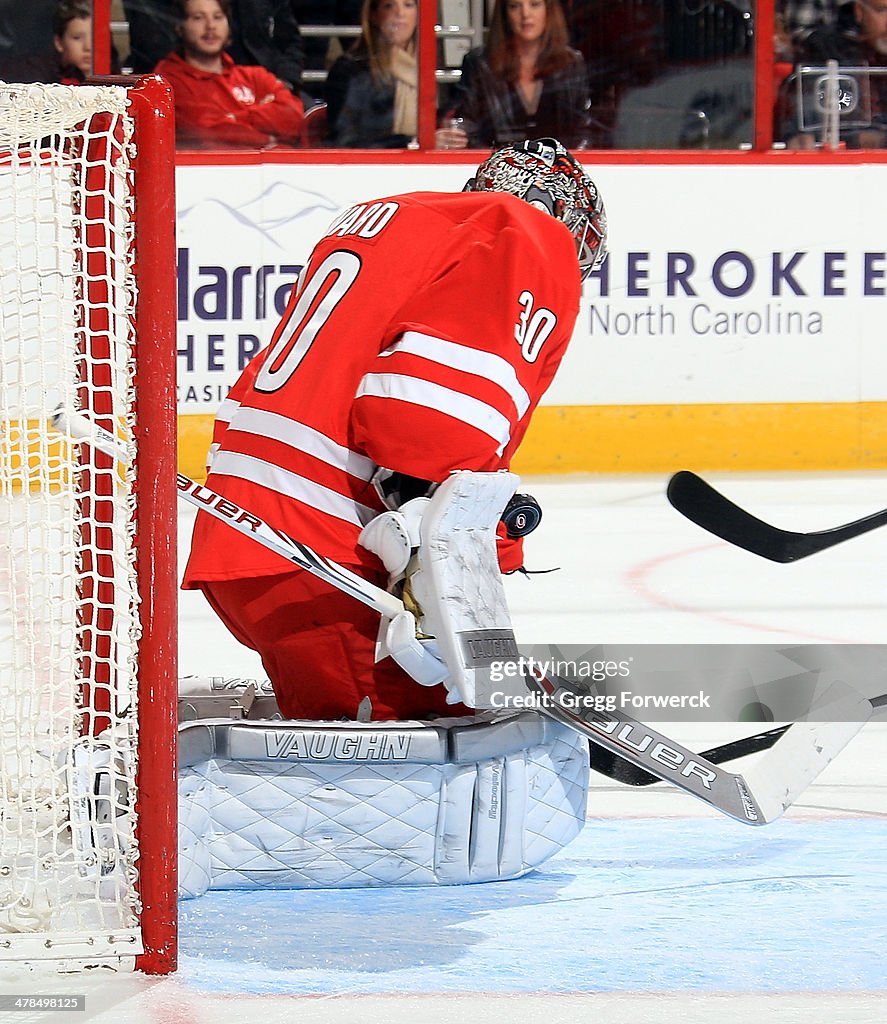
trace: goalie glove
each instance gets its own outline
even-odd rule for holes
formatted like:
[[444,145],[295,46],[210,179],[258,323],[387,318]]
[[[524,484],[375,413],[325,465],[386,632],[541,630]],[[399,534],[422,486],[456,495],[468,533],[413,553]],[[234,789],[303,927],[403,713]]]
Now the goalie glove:
[[358,538],[358,543],[378,557],[389,574],[389,587],[401,579],[413,551],[420,544],[420,522],[431,499],[420,497],[411,500],[396,511],[386,511],[377,516],[363,528]]

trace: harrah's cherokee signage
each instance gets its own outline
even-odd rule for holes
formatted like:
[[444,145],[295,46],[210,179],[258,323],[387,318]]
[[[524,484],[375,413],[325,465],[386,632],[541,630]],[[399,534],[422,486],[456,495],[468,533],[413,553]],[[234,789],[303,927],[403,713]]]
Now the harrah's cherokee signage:
[[[589,169],[601,187],[610,219],[610,256],[586,283],[573,343],[544,403],[562,405],[883,400],[887,395],[887,347],[880,343],[887,291],[887,210],[880,201],[879,167],[654,166],[608,165]],[[461,166],[368,164],[334,165],[301,164],[178,168],[178,360],[180,413],[213,413],[247,362],[268,343],[311,245],[353,202],[415,190],[459,190],[468,172]],[[827,195],[829,216],[820,212]]]
[[191,249],[179,247],[177,255],[177,291],[179,407],[183,413],[200,406],[199,411],[213,411],[225,397],[229,388],[244,367],[269,341],[271,333],[285,309],[288,298],[301,269],[296,263],[227,266],[216,263],[193,266]]
[[[591,277],[586,289],[604,300],[618,292],[625,299],[658,301],[633,302],[634,309],[615,309],[606,301],[592,301],[589,310],[589,333],[674,335],[681,331],[701,335],[741,335],[806,333],[821,334],[826,326],[823,306],[782,301],[799,298],[807,300],[841,296],[882,297],[887,293],[887,252],[836,252],[774,251],[763,256],[729,249],[706,261],[690,251],[614,253]],[[679,300],[666,305],[665,299]]]

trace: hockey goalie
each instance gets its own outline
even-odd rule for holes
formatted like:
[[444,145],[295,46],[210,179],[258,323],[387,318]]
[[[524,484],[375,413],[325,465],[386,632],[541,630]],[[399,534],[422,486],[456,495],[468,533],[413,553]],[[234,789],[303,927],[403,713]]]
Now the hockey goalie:
[[[507,470],[537,405],[560,363],[575,327],[582,281],[605,257],[607,228],[600,193],[576,160],[554,139],[541,139],[497,150],[483,163],[461,194],[413,193],[362,203],[342,213],[314,248],[269,345],[246,368],[217,415],[207,487],[363,578],[402,597],[405,610],[387,618],[206,514],[198,514],[183,586],[200,589],[234,637],[260,654],[283,719],[265,739],[262,763],[232,758],[237,736],[196,745],[204,752],[225,746],[228,760],[200,755],[183,768],[184,821],[192,852],[183,854],[184,892],[225,884],[319,885],[432,883],[511,877],[530,869],[575,835],[585,817],[587,742],[560,724],[530,713],[497,715],[484,712],[469,638],[474,630],[500,653],[514,647],[500,574],[522,567],[522,538],[539,514],[533,505],[511,500],[517,481]],[[241,820],[221,821],[223,803],[250,805],[249,819],[269,822],[247,837]],[[228,848],[207,850],[202,838],[211,820]],[[370,751],[359,765],[342,751]]]

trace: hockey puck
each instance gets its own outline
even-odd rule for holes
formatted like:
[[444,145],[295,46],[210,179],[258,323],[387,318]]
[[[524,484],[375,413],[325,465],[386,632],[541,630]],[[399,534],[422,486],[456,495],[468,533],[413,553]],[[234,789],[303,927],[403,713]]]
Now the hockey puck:
[[525,494],[515,494],[509,501],[501,517],[501,521],[505,524],[507,537],[514,539],[526,536],[535,530],[541,521],[542,515],[541,507],[533,496]]

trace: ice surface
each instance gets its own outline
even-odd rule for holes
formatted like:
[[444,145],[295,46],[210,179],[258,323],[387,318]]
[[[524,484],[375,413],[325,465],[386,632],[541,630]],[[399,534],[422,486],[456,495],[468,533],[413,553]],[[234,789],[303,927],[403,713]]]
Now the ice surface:
[[869,991],[883,985],[883,948],[872,948],[872,936],[883,931],[887,875],[869,870],[876,851],[887,849],[887,819],[785,820],[758,830],[725,820],[591,819],[579,839],[532,875],[516,881],[448,888],[214,893],[182,904],[181,970],[190,982],[208,991],[229,992],[235,973],[239,993],[323,995],[441,992],[706,992]]

